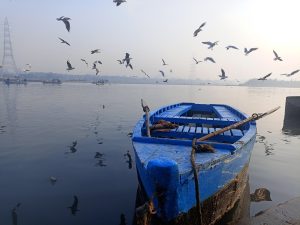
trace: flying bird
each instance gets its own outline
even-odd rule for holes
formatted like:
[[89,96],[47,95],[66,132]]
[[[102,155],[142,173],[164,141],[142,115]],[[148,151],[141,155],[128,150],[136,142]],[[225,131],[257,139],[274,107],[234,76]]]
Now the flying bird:
[[161,70],[158,71],[162,74],[163,78],[165,75],[163,71]]
[[86,60],[85,59],[81,59],[81,61],[83,61],[88,67],[88,64]]
[[221,74],[220,76],[219,74],[220,80],[224,80],[225,79],[229,77],[225,75],[225,72],[222,68],[221,70]]
[[217,45],[218,43],[218,41],[213,42],[207,41],[205,42],[201,42],[204,44],[208,45],[208,49],[214,50],[213,49],[213,47]]
[[125,58],[123,59],[123,63],[126,62],[126,67],[128,67],[130,63],[130,60],[133,58],[130,58],[130,54],[129,53],[125,53]]
[[200,31],[202,31],[201,27],[202,28],[205,26],[206,22],[205,22],[201,24],[198,29],[195,30],[193,34],[195,38],[197,36]]
[[151,77],[143,70],[140,71],[149,78]]
[[125,0],[113,0],[114,4],[115,2],[117,7],[118,6],[127,1]]
[[212,63],[216,63],[214,59],[211,57],[207,57],[203,59],[205,60],[203,61],[211,61]]
[[279,61],[283,61],[282,58],[278,56],[278,55],[275,51],[274,49],[273,52],[275,56],[274,61],[279,60]]
[[238,50],[240,48],[236,48],[238,47],[232,45],[228,45],[226,48],[227,50],[232,49],[234,49]]
[[244,48],[244,52],[246,56],[253,51],[257,50],[259,48],[250,48],[249,50],[246,48]]
[[164,58],[163,60],[162,58],[163,66],[167,65],[169,65],[165,63]]
[[96,50],[91,50],[91,54],[100,53],[100,49],[94,49]]
[[70,32],[70,24],[69,20],[71,20],[71,19],[67,17],[62,16],[58,18],[57,17],[57,21],[63,21],[68,32]]
[[130,63],[125,66],[128,67],[129,66],[133,71],[133,68],[132,63],[131,65]]
[[288,77],[292,76],[300,71],[299,69],[298,69],[294,71],[289,74],[280,74]]
[[96,69],[96,75],[98,75],[100,71],[99,70],[96,66],[95,71]]
[[203,62],[199,60],[199,61],[195,58],[193,56],[193,58],[197,65],[199,62]]
[[270,73],[258,79],[259,80],[266,80],[267,77],[268,79],[269,75],[270,77],[272,73]]
[[[70,63],[68,59],[67,63],[67,67],[69,67],[65,70],[69,71],[74,69],[76,68],[72,67],[71,63]],[[76,144],[77,144],[77,143],[76,142]]]
[[95,61],[94,62],[95,65],[97,63],[102,65],[102,62],[100,60],[97,60]]
[[27,68],[22,71],[27,72],[29,72],[31,69],[31,65],[30,64],[26,64]]
[[166,83],[167,81],[168,83],[168,79],[166,79],[162,81]]
[[58,38],[62,41],[60,42],[66,44],[70,46],[70,44],[66,41],[63,39],[59,37]]

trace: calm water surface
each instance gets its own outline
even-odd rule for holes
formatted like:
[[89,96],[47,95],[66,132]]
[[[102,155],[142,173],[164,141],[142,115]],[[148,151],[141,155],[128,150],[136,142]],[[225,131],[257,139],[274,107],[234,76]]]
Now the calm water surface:
[[[152,110],[163,105],[180,102],[217,103],[229,104],[248,114],[266,111],[279,105],[282,109],[258,122],[258,135],[266,137],[255,144],[251,160],[249,172],[250,192],[263,187],[270,191],[272,200],[249,204],[251,216],[262,210],[294,197],[300,196],[299,136],[291,136],[282,132],[284,114],[285,96],[300,95],[300,89],[231,87],[152,85],[114,85],[98,86],[90,84],[75,84],[47,85],[30,83],[26,86],[0,86],[0,224],[11,224],[32,225],[39,224],[48,225],[120,224],[120,215],[125,214],[127,225],[132,223],[135,207],[136,193],[138,185],[134,162],[130,164],[125,154],[129,151],[133,157],[133,151],[129,134],[142,114],[140,99],[145,99]],[[74,194],[79,200],[75,211],[74,209]],[[74,150],[70,150],[73,140],[78,143]],[[58,179],[55,183],[50,183],[50,175]],[[11,213],[17,203],[21,203],[15,213]],[[100,158],[94,158],[96,152],[102,153]]]

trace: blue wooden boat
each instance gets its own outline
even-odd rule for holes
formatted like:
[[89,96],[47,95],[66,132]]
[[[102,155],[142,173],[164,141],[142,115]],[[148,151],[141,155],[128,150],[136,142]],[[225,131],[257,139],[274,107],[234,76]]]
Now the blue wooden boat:
[[[210,133],[246,119],[247,115],[228,105],[216,104],[179,103],[163,107],[149,113],[150,126],[160,121],[167,121],[178,126],[172,129],[151,130],[151,137],[147,136],[145,115],[139,120],[134,129],[132,139],[136,160],[136,165],[139,181],[148,198],[153,200],[159,218],[166,222],[177,220],[191,212],[196,207],[195,188],[195,181],[190,160],[193,139],[202,137]],[[247,178],[247,169],[256,136],[256,121],[251,121],[236,129],[229,130],[206,141],[196,143],[209,145],[216,149],[214,153],[203,152],[195,154],[195,160],[200,189],[200,198],[202,209],[204,224],[212,224],[233,207],[243,190],[238,191],[245,186]]]

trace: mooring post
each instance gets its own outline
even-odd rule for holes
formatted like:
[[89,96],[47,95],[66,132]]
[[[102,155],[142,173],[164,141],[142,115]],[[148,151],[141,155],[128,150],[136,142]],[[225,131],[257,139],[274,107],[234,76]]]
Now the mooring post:
[[149,105],[144,104],[143,98],[142,100],[141,98],[141,103],[144,113],[145,111],[146,122],[146,126],[147,136],[150,137],[151,137],[150,130],[150,121],[149,114],[150,110],[148,106]]

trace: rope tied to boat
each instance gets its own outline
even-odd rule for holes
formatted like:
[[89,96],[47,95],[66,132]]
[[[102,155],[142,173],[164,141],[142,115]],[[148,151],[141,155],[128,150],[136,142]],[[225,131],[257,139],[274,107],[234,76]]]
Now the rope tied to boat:
[[201,208],[200,193],[198,176],[198,172],[195,161],[195,154],[198,147],[196,144],[197,139],[195,137],[192,142],[192,148],[191,152],[190,159],[191,162],[194,179],[195,189],[196,207],[197,211],[197,216],[199,220],[199,225],[202,225],[202,213]]
[[159,120],[156,122],[151,126],[150,127],[150,131],[154,131],[152,130],[163,132],[167,132],[171,130],[172,129],[178,128],[180,126],[178,125],[168,121],[163,120]]

